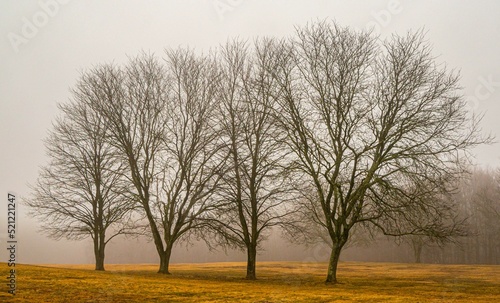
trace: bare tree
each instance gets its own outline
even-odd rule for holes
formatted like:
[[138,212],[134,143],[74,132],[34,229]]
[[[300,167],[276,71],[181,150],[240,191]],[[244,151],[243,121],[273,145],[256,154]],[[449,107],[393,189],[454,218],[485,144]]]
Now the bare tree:
[[500,181],[499,174],[491,170],[485,169],[474,168],[469,176],[462,179],[459,185],[459,191],[454,195],[454,199],[459,203],[462,214],[468,218],[469,235],[461,240],[459,246],[453,247],[454,255],[463,255],[463,262],[474,263],[480,263],[499,264],[500,241],[497,236],[500,232],[500,228],[498,223],[500,218]]
[[453,219],[457,225],[455,230],[451,229],[448,230],[455,233],[449,239],[436,238],[426,235],[412,235],[395,238],[397,245],[404,244],[411,250],[416,262],[421,261],[437,263],[496,264],[500,263],[500,242],[497,235],[500,231],[497,223],[500,206],[500,193],[494,170],[471,167],[468,172],[455,182],[452,194],[448,193],[440,203],[452,204],[452,208],[457,211],[457,217]]
[[[442,249],[446,244],[453,243],[459,243],[460,239],[468,235],[467,226],[465,223],[465,219],[459,219],[457,216],[447,223],[449,224],[446,229],[441,229],[438,234],[422,232],[413,234],[407,234],[401,237],[396,237],[396,243],[399,245],[403,243],[408,245],[414,258],[414,263],[422,263],[422,255],[424,255],[424,248],[430,249],[431,248],[437,248]],[[453,212],[457,212],[455,208]]]
[[422,257],[421,259],[423,248],[431,243],[433,243],[424,237],[426,236],[415,235],[412,235],[405,237],[405,242],[408,243],[412,250],[412,251],[414,258],[414,262],[417,263],[421,263],[422,261]]
[[[498,236],[500,232],[500,227],[498,223],[500,220],[500,171],[495,172],[486,170],[484,170],[481,175],[481,171],[477,172],[479,184],[476,184],[475,197],[472,202],[476,206],[473,210],[478,218],[474,227],[483,247],[483,258],[486,262],[498,264],[500,257],[499,258],[500,248],[500,240]],[[481,182],[481,176],[483,180]]]
[[153,206],[155,182],[161,172],[162,153],[164,149],[164,131],[167,121],[165,116],[166,94],[170,84],[166,78],[166,73],[163,65],[154,56],[143,54],[133,59],[124,68],[108,65],[104,65],[95,69],[94,73],[97,74],[102,83],[100,87],[105,95],[106,99],[88,99],[89,106],[101,114],[110,132],[109,142],[118,150],[122,162],[126,165],[128,182],[133,188],[132,195],[134,199],[140,206],[141,212],[147,221],[160,259],[160,265],[159,272],[166,273],[165,267],[167,263],[165,250],[160,229],[156,219]]
[[211,197],[220,177],[216,143],[217,136],[211,115],[214,102],[214,89],[217,78],[216,71],[207,58],[198,58],[190,51],[168,51],[168,57],[166,65],[151,55],[142,55],[131,60],[124,69],[105,68],[102,74],[109,86],[114,88],[106,102],[94,102],[92,106],[98,110],[104,117],[112,135],[111,141],[119,151],[128,168],[128,179],[135,189],[134,195],[149,226],[150,232],[146,232],[153,240],[160,259],[159,273],[169,274],[169,263],[173,246],[181,239],[200,226],[196,219],[212,206]]
[[31,209],[31,215],[39,218],[43,222],[42,229],[55,238],[81,239],[90,236],[93,240],[96,270],[104,270],[105,245],[117,235],[131,232],[128,220],[134,203],[126,195],[125,181],[122,177],[123,167],[117,157],[115,149],[107,142],[108,130],[99,113],[86,106],[86,99],[105,99],[103,92],[99,90],[100,80],[91,72],[82,76],[76,88],[73,92],[74,100],[70,103],[58,105],[63,115],[54,123],[53,129],[45,143],[50,163],[41,170],[37,183],[33,188],[34,193],[32,199],[25,201]]
[[378,46],[377,39],[367,32],[357,32],[348,28],[343,28],[334,23],[321,22],[297,29],[297,36],[289,43],[279,45],[281,56],[270,70],[280,85],[282,124],[288,133],[289,144],[297,156],[296,164],[303,176],[303,184],[314,187],[316,194],[303,206],[308,208],[316,222],[327,230],[333,244],[326,281],[331,284],[337,282],[336,270],[340,254],[349,237],[353,226],[360,224],[371,224],[389,235],[420,234],[446,238],[450,227],[447,219],[453,216],[453,209],[443,207],[429,198],[445,189],[445,183],[462,170],[457,160],[471,147],[484,142],[478,135],[477,121],[469,119],[464,108],[464,100],[459,96],[458,77],[436,64],[422,33],[410,34],[404,37],[395,36]]
[[[454,243],[458,243],[462,237],[466,237],[470,232],[467,223],[467,217],[463,216],[459,210],[460,206],[454,198],[457,192],[457,185],[444,186],[445,191],[440,193],[436,190],[434,195],[424,194],[425,199],[428,199],[426,208],[435,207],[433,220],[436,220],[436,216],[440,216],[439,220],[431,228],[424,231],[412,232],[401,237],[396,237],[397,243],[405,243],[409,245],[412,251],[416,263],[422,263],[422,252],[425,247],[434,247],[443,248],[445,244]],[[426,212],[412,212],[413,215],[417,216],[419,215],[428,216],[428,211]],[[427,224],[413,224],[416,226],[427,226]],[[415,204],[420,206],[423,202],[419,202]],[[455,182],[459,182],[459,177]],[[433,205],[438,205],[438,207],[432,206]]]
[[246,278],[252,280],[256,279],[256,261],[259,245],[273,227],[292,223],[284,219],[292,212],[287,202],[293,198],[286,166],[287,154],[284,144],[285,133],[277,125],[274,108],[276,86],[273,79],[267,71],[273,55],[271,51],[269,40],[262,40],[255,43],[255,52],[250,54],[244,43],[236,41],[228,43],[222,50],[220,61],[222,77],[220,89],[220,123],[222,130],[222,138],[227,142],[223,152],[230,155],[225,167],[222,187],[219,192],[222,202],[214,212],[211,221],[212,226],[224,242],[245,250],[247,254],[247,269]]
[[168,273],[169,260],[173,246],[181,240],[186,238],[193,232],[204,226],[203,221],[199,219],[218,205],[213,197],[222,176],[221,170],[226,158],[219,153],[220,142],[219,132],[215,123],[214,114],[216,90],[218,81],[218,72],[213,59],[208,57],[197,56],[191,51],[183,49],[167,51],[167,71],[172,85],[168,95],[166,106],[166,120],[164,138],[165,143],[163,165],[157,186],[154,203],[156,216],[155,221],[161,227],[164,243],[164,261],[160,272]]

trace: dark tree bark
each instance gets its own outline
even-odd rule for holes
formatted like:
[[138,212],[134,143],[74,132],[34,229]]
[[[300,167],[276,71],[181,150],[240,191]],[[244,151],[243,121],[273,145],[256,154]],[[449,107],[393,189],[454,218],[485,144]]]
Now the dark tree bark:
[[246,279],[249,280],[256,280],[257,276],[256,275],[256,261],[257,249],[256,245],[250,245],[247,249],[247,266]]
[[105,246],[104,235],[98,235],[97,239],[94,239],[94,246],[95,266],[95,270],[103,271],[105,270],[104,266],[105,252]]
[[329,260],[328,266],[327,277],[325,283],[337,283],[337,269],[340,256],[343,247],[344,246],[339,243],[340,244],[335,244],[332,248]]
[[161,252],[160,257],[160,265],[158,273],[165,274],[170,274],[169,268],[171,255],[172,251],[172,247],[171,246],[167,246],[164,251]]

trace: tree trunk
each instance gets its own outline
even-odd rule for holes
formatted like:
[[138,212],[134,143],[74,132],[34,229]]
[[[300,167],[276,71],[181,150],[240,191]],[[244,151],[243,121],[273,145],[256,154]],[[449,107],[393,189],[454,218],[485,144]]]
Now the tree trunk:
[[105,271],[104,270],[105,246],[104,237],[103,235],[99,235],[101,236],[94,237],[94,245],[95,265],[95,270],[101,271]]
[[247,272],[246,279],[249,280],[256,280],[256,245],[251,244],[247,249]]
[[417,245],[414,247],[414,251],[415,261],[417,263],[421,263],[421,256],[423,245]]
[[165,274],[170,274],[169,270],[169,266],[172,248],[171,246],[167,245],[166,246],[166,250],[161,253],[160,254],[160,265],[158,273]]
[[329,284],[333,284],[337,283],[337,278],[336,276],[338,263],[340,255],[342,248],[343,245],[337,244],[335,244],[332,249],[331,254],[329,261],[329,264],[327,276],[325,283]]

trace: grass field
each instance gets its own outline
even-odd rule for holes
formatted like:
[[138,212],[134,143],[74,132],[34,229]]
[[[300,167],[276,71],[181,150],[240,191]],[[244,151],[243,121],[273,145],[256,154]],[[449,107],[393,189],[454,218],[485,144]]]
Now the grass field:
[[245,263],[175,264],[171,266],[172,275],[161,275],[156,273],[157,265],[107,265],[107,272],[94,272],[91,265],[69,265],[47,266],[17,265],[18,278],[17,285],[17,294],[13,297],[7,293],[6,279],[8,268],[5,263],[0,264],[2,275],[0,302],[142,302],[345,302],[500,302],[500,266],[440,265],[421,265],[405,264],[344,262],[340,264],[338,276],[341,284],[327,286],[323,283],[326,267],[325,263],[273,262],[260,262],[257,269],[258,281],[244,281]]

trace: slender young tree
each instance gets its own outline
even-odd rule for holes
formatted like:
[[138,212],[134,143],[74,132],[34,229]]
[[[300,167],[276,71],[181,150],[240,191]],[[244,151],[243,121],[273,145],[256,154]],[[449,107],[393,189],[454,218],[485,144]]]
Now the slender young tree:
[[259,245],[273,227],[292,223],[285,218],[293,211],[288,204],[292,196],[286,164],[287,153],[284,143],[285,134],[277,125],[274,108],[275,84],[273,79],[267,71],[273,55],[269,47],[271,43],[268,39],[256,42],[254,53],[249,53],[244,43],[235,41],[226,44],[221,53],[220,61],[222,77],[219,94],[221,135],[225,142],[223,152],[230,155],[225,167],[222,185],[219,193],[222,202],[213,213],[211,224],[221,238],[223,242],[247,251],[247,269],[246,278],[252,280],[256,279],[256,262]]
[[280,43],[279,59],[269,71],[277,80],[281,89],[279,100],[282,126],[287,130],[289,143],[296,156],[295,165],[302,174],[302,185],[315,188],[315,195],[310,196],[303,205],[311,213],[316,222],[325,228],[333,244],[326,280],[327,284],[337,282],[337,266],[341,251],[348,240],[353,226],[360,224],[371,224],[389,235],[419,234],[445,238],[449,233],[448,218],[453,216],[453,210],[429,199],[437,192],[446,191],[445,184],[460,172],[459,158],[466,155],[469,148],[487,141],[478,135],[478,121],[469,119],[459,92],[458,76],[437,65],[421,32],[411,33],[403,37],[395,36],[381,43],[368,32],[358,32],[329,22],[320,22],[297,29],[297,35],[290,43]]
[[217,127],[214,117],[216,100],[216,89],[219,76],[213,58],[200,56],[196,56],[192,51],[184,49],[167,50],[166,68],[169,80],[172,84],[171,89],[167,92],[166,115],[166,121],[163,140],[164,140],[163,162],[155,194],[154,206],[156,217],[156,224],[161,227],[164,244],[164,260],[161,271],[169,274],[169,261],[173,246],[180,241],[187,238],[204,226],[204,221],[200,220],[208,212],[217,206],[213,197],[222,176],[221,170],[225,161],[225,157],[219,153],[220,144],[220,132]]
[[133,202],[128,197],[122,173],[123,167],[116,154],[116,150],[107,142],[108,131],[100,114],[87,106],[84,100],[91,98],[105,99],[105,97],[95,84],[99,81],[92,73],[83,74],[73,94],[74,98],[72,102],[58,105],[62,115],[53,125],[53,129],[45,143],[50,162],[41,171],[37,183],[33,188],[34,195],[26,204],[31,208],[31,215],[37,217],[43,222],[42,229],[55,238],[81,239],[90,236],[93,240],[96,270],[104,270],[105,245],[117,235],[131,232],[129,224],[130,214],[133,208]]

